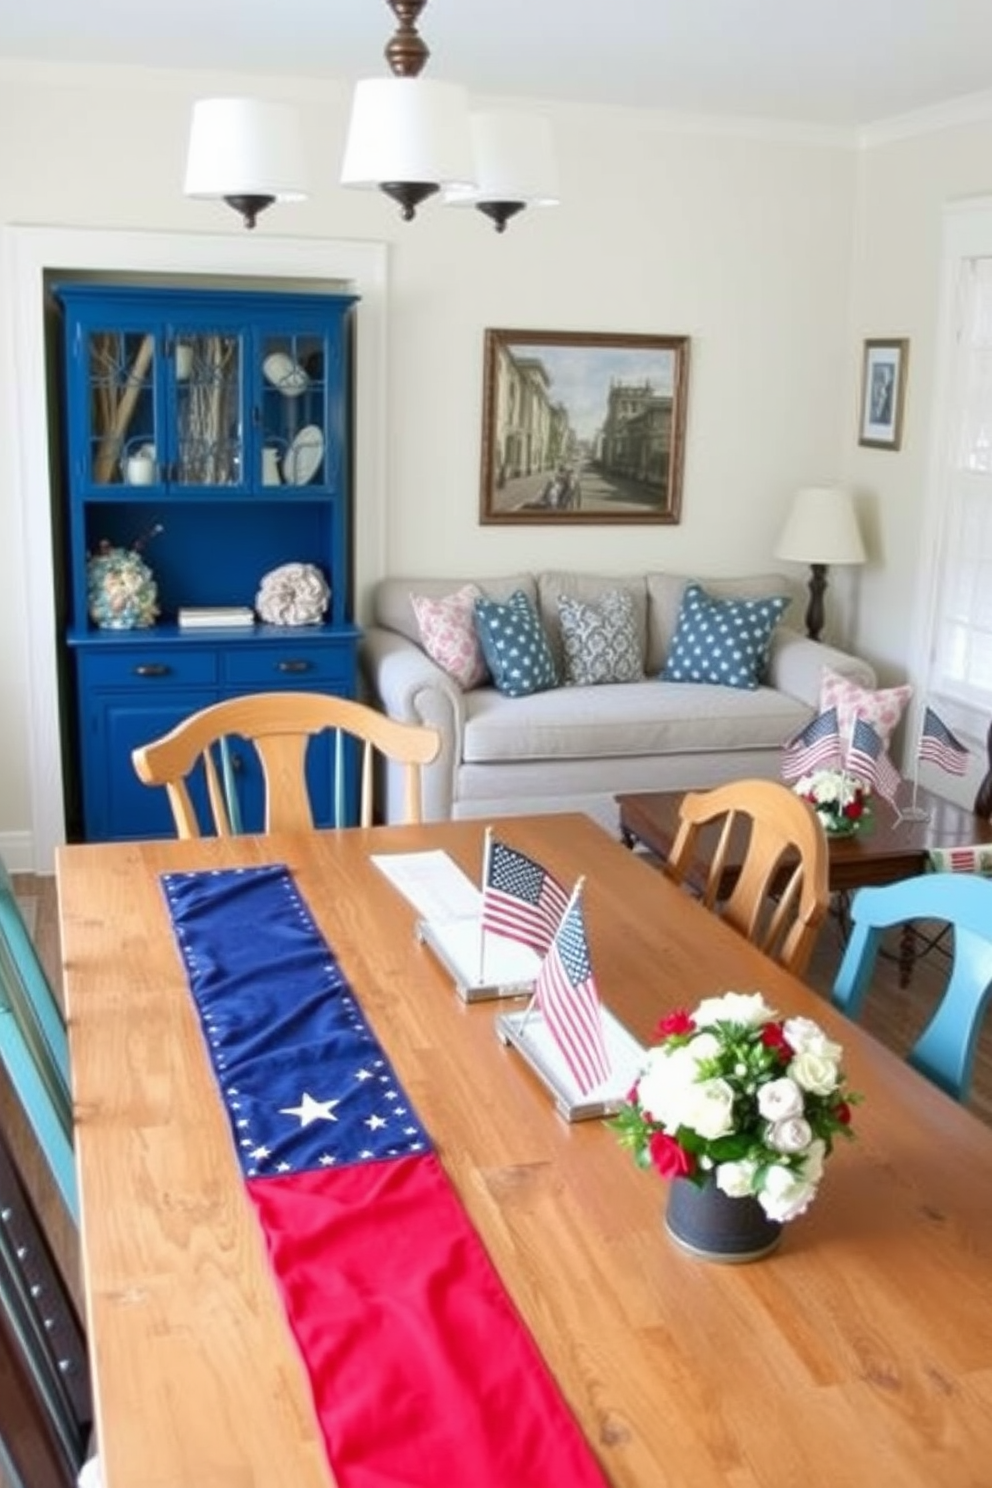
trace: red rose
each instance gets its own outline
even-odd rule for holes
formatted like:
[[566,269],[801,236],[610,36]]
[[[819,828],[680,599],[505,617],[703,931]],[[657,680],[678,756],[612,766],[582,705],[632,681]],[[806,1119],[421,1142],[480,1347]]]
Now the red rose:
[[694,1156],[684,1150],[674,1138],[662,1132],[658,1132],[651,1136],[649,1144],[649,1152],[652,1164],[663,1178],[689,1177],[694,1173],[696,1165]]
[[683,1035],[692,1032],[696,1026],[689,1013],[682,1008],[669,1014],[660,1021],[655,1032],[655,1037],[661,1039],[674,1035]]
[[845,1102],[841,1102],[832,1109],[832,1116],[842,1125],[846,1125],[850,1124],[852,1117],[851,1107]]
[[763,1045],[775,1051],[783,1063],[788,1062],[793,1056],[794,1051],[785,1036],[782,1022],[773,1022],[764,1026],[761,1031],[761,1041]]
[[864,814],[864,801],[859,798],[847,804],[844,808],[843,813],[847,818],[857,820]]

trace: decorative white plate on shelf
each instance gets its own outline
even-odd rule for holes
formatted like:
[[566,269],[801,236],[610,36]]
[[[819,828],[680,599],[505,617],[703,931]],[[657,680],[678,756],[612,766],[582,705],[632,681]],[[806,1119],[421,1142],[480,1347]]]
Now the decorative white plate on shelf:
[[264,358],[262,366],[263,374],[270,383],[286,396],[293,397],[299,396],[308,388],[310,379],[306,371],[284,352],[275,352]]
[[284,457],[282,466],[284,479],[287,484],[300,485],[305,484],[312,480],[322,462],[324,451],[324,437],[321,429],[315,425],[308,425],[300,430],[290,445]]

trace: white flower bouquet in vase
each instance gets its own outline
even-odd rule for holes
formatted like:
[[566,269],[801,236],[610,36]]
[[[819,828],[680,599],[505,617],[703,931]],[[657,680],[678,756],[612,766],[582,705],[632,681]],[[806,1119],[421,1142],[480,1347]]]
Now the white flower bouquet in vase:
[[[750,1259],[775,1245],[782,1224],[804,1213],[814,1199],[836,1136],[851,1137],[851,1108],[860,1098],[845,1088],[841,1046],[829,1039],[817,1023],[804,1017],[783,1018],[758,994],[730,992],[703,1000],[692,1013],[681,1010],[668,1015],[658,1027],[658,1042],[649,1049],[644,1069],[611,1124],[640,1167],[652,1168],[662,1177],[674,1180],[666,1224],[674,1238],[694,1252],[721,1259]],[[677,1213],[671,1201],[678,1189]]]

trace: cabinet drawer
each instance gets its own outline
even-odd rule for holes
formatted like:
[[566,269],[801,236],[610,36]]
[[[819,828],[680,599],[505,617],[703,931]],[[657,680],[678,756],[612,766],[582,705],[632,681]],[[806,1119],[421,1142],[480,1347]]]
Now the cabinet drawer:
[[317,686],[351,690],[353,685],[354,643],[329,644],[295,643],[289,641],[283,646],[270,646],[230,650],[222,655],[223,681],[237,687],[249,686],[264,690],[288,687],[307,689]]
[[126,651],[102,653],[79,651],[80,677],[85,687],[114,688],[146,685],[150,688],[157,683],[171,685],[212,685],[216,683],[218,666],[217,654],[213,649],[167,648],[149,645],[147,649],[130,646]]

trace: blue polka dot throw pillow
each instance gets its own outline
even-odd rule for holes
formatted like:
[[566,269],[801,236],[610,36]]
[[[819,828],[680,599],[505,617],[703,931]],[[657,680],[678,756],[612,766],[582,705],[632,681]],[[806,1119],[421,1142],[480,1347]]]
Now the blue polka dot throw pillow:
[[750,690],[756,689],[763,680],[773,630],[791,600],[787,596],[758,599],[718,599],[711,596],[697,583],[688,583],[684,591],[675,633],[668,658],[660,676],[662,680],[691,683],[710,683]]
[[536,612],[525,594],[517,589],[505,604],[479,597],[475,602],[475,620],[481,646],[496,687],[509,697],[518,697],[553,688],[558,684],[554,660]]

